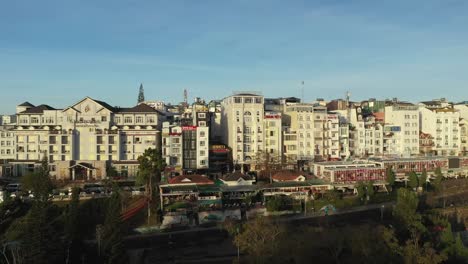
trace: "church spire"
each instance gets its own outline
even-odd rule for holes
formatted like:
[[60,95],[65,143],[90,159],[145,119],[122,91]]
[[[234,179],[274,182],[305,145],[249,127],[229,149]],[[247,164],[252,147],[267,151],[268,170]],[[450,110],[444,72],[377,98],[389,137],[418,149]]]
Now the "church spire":
[[145,101],[144,92],[143,84],[140,84],[138,98],[138,104],[143,102]]

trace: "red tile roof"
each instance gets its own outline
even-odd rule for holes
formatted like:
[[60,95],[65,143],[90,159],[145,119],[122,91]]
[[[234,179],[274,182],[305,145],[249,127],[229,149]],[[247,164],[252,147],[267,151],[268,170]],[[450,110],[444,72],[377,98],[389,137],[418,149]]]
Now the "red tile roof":
[[173,178],[169,179],[169,184],[214,184],[214,182],[207,177],[206,176],[198,175],[180,175]]

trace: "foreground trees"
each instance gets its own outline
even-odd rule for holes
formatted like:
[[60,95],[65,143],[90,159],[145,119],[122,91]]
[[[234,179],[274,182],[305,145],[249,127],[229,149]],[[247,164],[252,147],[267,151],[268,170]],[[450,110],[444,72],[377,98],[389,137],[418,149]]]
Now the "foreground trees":
[[157,194],[159,184],[161,180],[161,173],[165,170],[166,164],[159,151],[159,150],[150,148],[146,149],[142,156],[138,157],[139,167],[138,176],[137,174],[136,183],[145,186],[145,190],[148,201],[148,210],[147,212],[148,224],[150,224],[151,216],[151,211],[156,209],[151,207],[155,204],[157,205],[160,203],[154,203],[152,202],[160,197]]

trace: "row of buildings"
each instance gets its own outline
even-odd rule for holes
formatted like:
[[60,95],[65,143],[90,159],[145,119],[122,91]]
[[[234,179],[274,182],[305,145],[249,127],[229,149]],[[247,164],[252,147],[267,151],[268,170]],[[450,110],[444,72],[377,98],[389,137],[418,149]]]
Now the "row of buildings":
[[58,109],[45,104],[35,105],[26,102],[17,106],[15,115],[1,116],[0,147],[0,176],[20,176],[33,171],[43,157],[47,157],[50,163],[51,175],[58,179],[75,180],[101,179],[107,176],[110,168],[114,168],[120,176],[135,176],[138,168],[137,158],[148,148],[159,148],[167,165],[167,171],[173,175],[187,173],[212,173],[283,168],[289,166],[311,171],[313,163],[319,161],[346,161],[371,157],[390,158],[405,158],[425,156],[462,156],[468,153],[468,103],[453,104],[444,99],[415,104],[393,100],[380,101],[373,99],[361,102],[351,102],[349,98],[330,101],[318,100],[312,103],[305,103],[297,98],[266,98],[256,92],[239,92],[220,100],[204,101],[198,98],[191,106],[187,101],[175,106],[156,101],[145,101],[128,108],[112,106],[108,103],[87,97],[69,107]]

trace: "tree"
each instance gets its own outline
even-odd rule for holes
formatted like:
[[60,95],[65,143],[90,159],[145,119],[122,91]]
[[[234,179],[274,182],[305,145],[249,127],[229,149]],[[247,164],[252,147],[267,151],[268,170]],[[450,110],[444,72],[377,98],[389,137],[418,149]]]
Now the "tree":
[[79,197],[80,189],[75,186],[72,190],[71,200],[69,204],[66,212],[65,227],[65,235],[68,245],[66,263],[78,263],[79,258],[81,249],[81,240],[82,234],[80,229],[79,212]]
[[138,97],[138,101],[136,102],[141,103],[145,101],[144,93],[143,84],[140,84]]
[[268,200],[266,204],[267,210],[272,212],[275,211],[291,210],[294,207],[292,206],[294,201],[290,197],[286,196],[273,196]]
[[357,192],[357,194],[361,202],[364,202],[366,195],[366,187],[364,183],[365,182],[359,181],[361,182],[358,182],[356,186]]
[[437,167],[434,173],[435,174],[435,178],[433,182],[433,185],[436,192],[440,192],[442,189],[442,183],[443,177],[442,172],[440,167]]
[[[157,149],[147,148],[142,156],[138,156],[139,167],[138,174],[136,180],[136,184],[141,184],[145,186],[145,190],[148,201],[148,224],[150,223],[151,211],[151,206],[153,198],[158,199],[157,195],[153,196],[155,187],[157,187],[161,180],[161,175],[162,171],[164,171],[166,164],[160,153]],[[159,189],[156,188],[156,193]]]
[[61,234],[58,232],[59,226],[60,215],[56,207],[52,207],[49,203],[45,203],[34,201],[28,213],[23,217],[17,220],[10,226],[5,234],[5,240],[9,242],[19,242],[21,257],[25,262],[23,263],[63,263],[63,247],[61,239]]
[[370,198],[368,199],[372,199],[375,194],[374,185],[373,186],[373,181],[371,181],[367,182],[367,184],[366,188],[367,196]]
[[400,188],[397,192],[397,199],[395,207],[393,213],[395,219],[398,225],[397,226],[400,230],[405,233],[410,232],[419,232],[424,230],[424,227],[421,223],[421,215],[417,211],[419,201],[416,194],[404,188]]
[[102,252],[104,256],[107,263],[126,263],[125,252],[123,242],[123,223],[121,219],[121,200],[120,194],[116,187],[114,186],[111,197],[109,198],[108,203],[104,224],[102,232]]
[[423,171],[419,179],[419,186],[422,187],[423,187],[424,184],[427,188],[427,173],[426,169],[423,169]]
[[48,162],[47,157],[44,157],[41,163],[41,165],[38,171],[25,175],[22,179],[22,184],[25,189],[32,192],[34,197],[34,201],[39,202],[45,203],[50,199],[49,195],[53,188],[53,184],[51,180],[49,175]]
[[417,174],[413,171],[411,171],[408,178],[409,178],[409,182],[408,183],[411,188],[414,189],[418,187],[418,179]]
[[405,264],[437,264],[442,262],[446,260],[446,256],[437,252],[432,246],[429,242],[421,243],[419,235],[415,235],[413,234],[410,239],[406,241],[405,245],[403,247],[403,258]]
[[395,174],[391,167],[388,167],[386,170],[386,179],[388,184],[392,187],[394,186],[396,178]]
[[264,217],[258,217],[242,225],[242,229],[234,238],[234,244],[239,247],[242,252],[246,252],[251,257],[252,257],[255,263],[264,263],[276,253],[282,236],[285,233],[283,227]]

